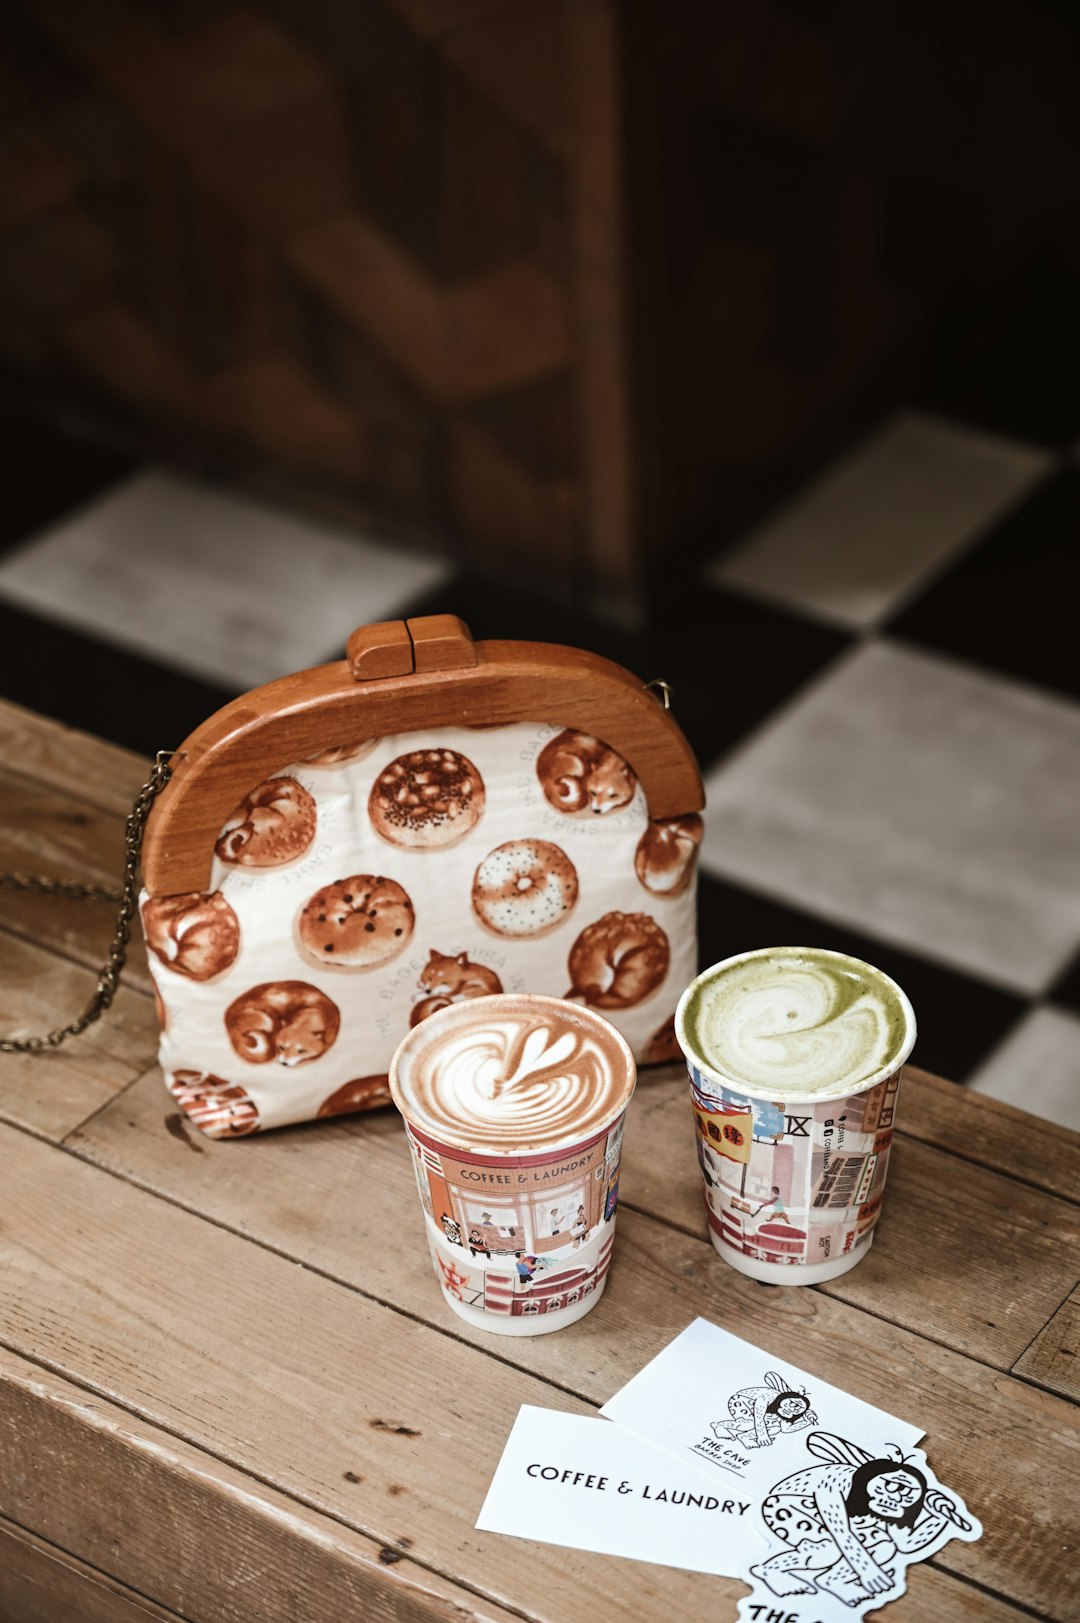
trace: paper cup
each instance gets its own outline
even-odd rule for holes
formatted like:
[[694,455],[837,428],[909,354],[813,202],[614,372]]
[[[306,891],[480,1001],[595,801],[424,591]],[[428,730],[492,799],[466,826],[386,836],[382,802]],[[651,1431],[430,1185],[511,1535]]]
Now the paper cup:
[[[899,986],[877,968],[846,955],[818,949],[776,948],[738,954],[704,971],[682,995],[674,1027],[688,1067],[696,1144],[710,1237],[717,1252],[736,1270],[757,1280],[785,1285],[812,1284],[832,1279],[854,1267],[870,1249],[882,1201],[903,1065],[913,1046],[917,1029],[911,1004]],[[902,1040],[887,1065],[857,1084],[799,1092],[762,1089],[725,1075],[707,1062],[687,1030],[686,1013],[696,990],[718,972],[749,960],[803,954],[858,971],[885,984],[899,1003],[905,1023]]]
[[[390,1090],[404,1119],[418,1185],[429,1249],[444,1300],[456,1315],[479,1328],[501,1335],[542,1335],[570,1325],[590,1311],[603,1292],[613,1247],[624,1117],[637,1078],[633,1056],[623,1037],[601,1016],[558,999],[514,994],[477,999],[441,1010],[415,1028],[399,1046],[390,1065]],[[588,1132],[561,1136],[561,1141],[534,1151],[485,1146],[474,1132],[468,1148],[441,1140],[409,1107],[401,1076],[415,1050],[442,1026],[482,1026],[494,1006],[534,1006],[556,1020],[568,1014],[577,1026],[592,1027],[618,1059],[617,1104],[591,1121]]]

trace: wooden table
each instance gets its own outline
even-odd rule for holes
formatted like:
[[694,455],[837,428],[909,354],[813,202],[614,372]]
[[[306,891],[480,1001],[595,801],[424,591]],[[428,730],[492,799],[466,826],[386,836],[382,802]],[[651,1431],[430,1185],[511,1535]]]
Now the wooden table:
[[[614,1265],[604,1300],[581,1324],[551,1336],[511,1341],[473,1332],[443,1307],[430,1269],[402,1130],[390,1110],[223,1144],[202,1139],[180,1119],[154,1065],[156,1030],[147,972],[138,951],[112,1014],[83,1038],[44,1058],[4,1058],[0,1083],[0,1617],[22,1623],[159,1618],[304,1623],[378,1619],[718,1619],[734,1617],[738,1583],[479,1533],[472,1524],[520,1403],[590,1413],[699,1313],[924,1428],[932,1465],[984,1520],[987,1535],[911,1570],[909,1594],[884,1614],[911,1623],[1080,1617],[1076,1505],[1080,1471],[1079,1137],[914,1070],[906,1082],[884,1216],[873,1252],[852,1272],[822,1288],[783,1290],[751,1283],[723,1265],[705,1238],[685,1087],[675,1067],[644,1074],[630,1115]],[[110,880],[118,871],[120,825],[146,765],[113,747],[0,705],[1,865]],[[2,895],[3,1029],[42,1029],[82,1004],[112,925],[108,906]]]

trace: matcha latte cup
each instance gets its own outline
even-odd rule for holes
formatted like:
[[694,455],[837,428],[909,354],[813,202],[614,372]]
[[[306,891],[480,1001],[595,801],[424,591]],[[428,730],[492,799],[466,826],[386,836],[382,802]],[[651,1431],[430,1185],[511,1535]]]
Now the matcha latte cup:
[[427,1241],[444,1300],[455,1314],[481,1329],[504,1335],[537,1335],[570,1325],[594,1307],[604,1289],[613,1244],[624,1114],[636,1082],[635,1060],[624,1038],[602,1017],[573,1003],[540,995],[500,994],[450,1004],[414,1026],[393,1055],[389,1075],[390,1092],[405,1121],[423,1210]]
[[706,1215],[714,1248],[737,1271],[764,1282],[792,1285],[820,1283],[850,1270],[869,1250],[882,1201],[902,1068],[915,1042],[916,1026],[911,1003],[898,985],[876,967],[836,951],[780,946],[736,955],[705,970],[686,990],[676,1011],[676,1034],[687,1063]]

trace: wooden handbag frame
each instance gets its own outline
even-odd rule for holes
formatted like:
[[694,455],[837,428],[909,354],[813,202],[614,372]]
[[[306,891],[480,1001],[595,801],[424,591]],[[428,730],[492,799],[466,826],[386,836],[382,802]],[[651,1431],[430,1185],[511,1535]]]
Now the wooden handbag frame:
[[453,725],[485,728],[536,720],[571,728],[605,741],[632,766],[642,784],[651,819],[664,819],[700,811],[705,799],[694,753],[673,718],[641,682],[622,667],[600,656],[558,645],[498,640],[475,643],[466,625],[452,614],[360,626],[349,638],[345,659],[269,682],[224,706],[191,734],[170,761],[171,779],[156,801],[147,825],[141,861],[146,889],[155,896],[209,891],[214,845],[227,818],[255,784],[283,766],[344,742]]

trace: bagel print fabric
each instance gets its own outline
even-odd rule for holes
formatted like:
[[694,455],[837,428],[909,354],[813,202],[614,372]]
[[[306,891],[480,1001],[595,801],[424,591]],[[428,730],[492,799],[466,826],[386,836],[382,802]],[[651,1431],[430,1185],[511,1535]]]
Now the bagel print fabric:
[[568,997],[601,1012],[622,1032],[642,1065],[665,1058],[677,995],[696,973],[695,874],[701,819],[694,815],[652,823],[634,769],[606,744],[578,731],[534,722],[501,727],[444,728],[339,744],[269,775],[250,789],[219,833],[208,893],[141,898],[149,963],[165,1011],[159,1058],[172,1096],[196,1126],[211,1136],[241,1137],[276,1126],[385,1105],[388,1060],[409,1028],[446,1004],[503,990]]

